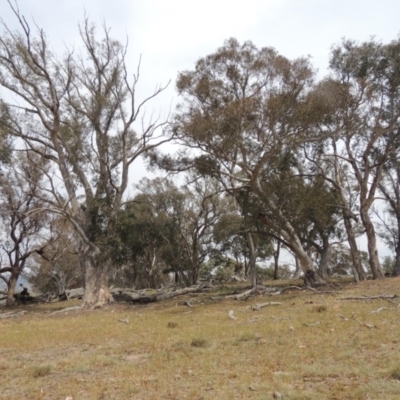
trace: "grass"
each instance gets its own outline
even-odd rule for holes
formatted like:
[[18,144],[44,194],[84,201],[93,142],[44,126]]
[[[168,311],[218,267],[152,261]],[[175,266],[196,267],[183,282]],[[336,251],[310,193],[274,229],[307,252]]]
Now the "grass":
[[[250,306],[272,300],[264,297],[255,297],[242,302],[229,299],[210,301],[210,292],[196,298],[200,301],[189,308],[172,299],[163,303],[138,306],[116,304],[102,310],[71,312],[67,314],[49,315],[49,311],[76,304],[71,302],[31,307],[20,307],[15,310],[25,309],[30,311],[18,319],[0,319],[0,399],[65,399],[69,397],[88,400],[113,399],[205,399],[272,399],[275,392],[283,393],[284,399],[397,399],[400,388],[400,361],[398,332],[400,328],[400,299],[387,300],[381,299],[366,301],[340,300],[341,297],[386,294],[399,294],[400,277],[330,288],[337,293],[318,294],[308,291],[288,291],[272,301],[282,301],[283,305],[252,311]],[[234,310],[235,320],[228,318],[229,310]],[[129,324],[118,322],[129,316]]]

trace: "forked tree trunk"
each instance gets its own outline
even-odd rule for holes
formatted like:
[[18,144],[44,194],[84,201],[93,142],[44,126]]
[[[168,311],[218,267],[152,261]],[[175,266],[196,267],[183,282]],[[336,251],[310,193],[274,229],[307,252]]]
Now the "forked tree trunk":
[[112,302],[113,298],[110,292],[108,285],[110,273],[110,266],[111,264],[109,260],[99,260],[99,250],[95,248],[93,249],[87,249],[80,257],[80,261],[83,273],[84,281],[84,288],[83,307],[101,307]]

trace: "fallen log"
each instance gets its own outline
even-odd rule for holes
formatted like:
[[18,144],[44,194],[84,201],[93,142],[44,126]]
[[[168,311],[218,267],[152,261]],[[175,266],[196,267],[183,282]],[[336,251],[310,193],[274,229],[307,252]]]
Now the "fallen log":
[[148,303],[161,301],[165,300],[179,296],[202,291],[207,290],[201,285],[198,286],[185,288],[173,291],[174,292],[160,293],[156,293],[149,295],[141,296],[137,298],[132,298],[130,302],[136,302],[144,304]]
[[27,313],[26,309],[16,313],[12,312],[8,312],[6,313],[0,314],[0,318],[2,319],[9,318],[14,318],[19,317]]
[[73,307],[68,307],[63,309],[52,312],[49,314],[47,315],[50,316],[58,314],[67,313],[71,311],[74,311],[83,310],[83,307],[81,306],[71,306]]
[[76,288],[74,289],[70,289],[65,291],[65,294],[68,300],[75,299],[82,299],[84,294],[84,288]]
[[391,299],[398,298],[398,295],[389,295],[383,294],[385,295],[371,296],[362,296],[356,297],[358,296],[350,297],[338,298],[338,300],[366,300],[385,299]]
[[257,287],[255,287],[240,294],[231,295],[227,296],[224,297],[226,298],[232,298],[236,300],[245,300],[253,293],[257,290]]

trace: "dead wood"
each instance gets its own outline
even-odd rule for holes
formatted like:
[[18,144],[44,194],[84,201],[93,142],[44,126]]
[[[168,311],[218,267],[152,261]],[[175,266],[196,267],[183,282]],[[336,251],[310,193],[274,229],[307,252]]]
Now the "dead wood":
[[379,313],[384,310],[393,310],[393,308],[381,307],[376,310],[370,311],[371,314],[378,313]]
[[208,287],[204,287],[201,283],[200,285],[176,290],[170,292],[166,292],[154,293],[154,294],[135,297],[131,296],[130,302],[136,303],[140,303],[144,304],[148,303],[161,301],[180,296],[192,293],[202,292],[208,289]]
[[280,302],[268,302],[266,303],[256,304],[250,307],[254,311],[260,311],[262,308],[270,306],[282,305],[284,303]]
[[370,329],[375,328],[375,329],[379,329],[376,325],[365,323],[364,323],[358,319],[353,316],[353,319],[359,323],[360,325],[365,326]]
[[228,313],[228,317],[233,320],[235,320],[238,318],[234,315],[234,311],[232,310],[231,309]]
[[320,325],[321,322],[319,321],[317,321],[313,323],[303,323],[303,325],[308,327],[312,327]]
[[320,291],[314,288],[306,286],[302,287],[296,286],[289,286],[275,292],[271,294],[274,295],[278,295],[282,294],[286,291],[289,290],[294,289],[302,291],[307,290],[313,291],[313,292],[321,294],[325,294],[330,293],[328,294],[337,293],[337,291],[328,291],[324,290]]
[[19,317],[27,313],[26,309],[16,313],[12,312],[8,312],[6,313],[0,314],[0,318],[2,319],[9,318],[14,318]]
[[83,298],[84,292],[84,288],[80,287],[82,288],[77,288],[68,290],[67,289],[65,293],[68,300],[75,299],[79,299]]
[[350,297],[338,298],[338,300],[366,300],[385,299],[391,299],[398,298],[398,296],[396,295],[392,295],[382,294],[384,295],[372,296],[366,296],[356,297],[358,296]]
[[231,295],[224,297],[227,298],[232,298],[236,300],[246,300],[251,294],[255,292],[257,288],[255,287],[251,289],[244,292],[240,294]]
[[52,312],[49,314],[48,315],[50,316],[63,313],[68,313],[70,311],[84,310],[82,306],[71,306],[73,307],[68,307],[63,309]]

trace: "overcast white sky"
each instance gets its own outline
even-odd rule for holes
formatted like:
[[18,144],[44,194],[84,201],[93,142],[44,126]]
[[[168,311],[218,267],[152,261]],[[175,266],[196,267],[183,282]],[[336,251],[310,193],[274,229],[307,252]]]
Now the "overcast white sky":
[[[161,105],[157,102],[157,108],[162,107],[163,112],[168,112],[171,102],[176,102],[174,83],[178,72],[193,68],[197,59],[213,52],[228,38],[235,37],[241,42],[251,39],[258,47],[273,46],[283,55],[290,58],[309,55],[321,75],[325,75],[328,63],[330,47],[345,37],[360,41],[367,40],[372,36],[385,42],[395,39],[400,32],[400,1],[392,0],[212,0],[195,1],[177,0],[18,0],[18,6],[29,22],[33,20],[46,31],[54,47],[62,53],[64,41],[68,46],[78,41],[77,25],[86,12],[90,19],[99,24],[104,20],[115,37],[123,41],[129,36],[129,60],[133,73],[140,54],[142,55],[142,93],[152,93],[156,84],[172,81],[169,89],[163,96]],[[0,15],[10,27],[16,27],[16,21],[11,13],[6,0],[0,0]]]
[[[77,25],[83,18],[85,12],[94,23],[101,24],[104,20],[111,31],[111,35],[122,41],[129,37],[128,61],[133,74],[140,55],[142,55],[141,84],[141,94],[151,94],[157,84],[164,84],[171,80],[170,87],[154,105],[154,109],[165,115],[177,100],[174,82],[179,71],[192,69],[198,59],[215,51],[227,38],[234,37],[241,41],[250,40],[259,47],[273,46],[283,55],[289,58],[310,55],[321,76],[326,74],[331,46],[345,38],[363,41],[373,36],[385,43],[397,38],[400,32],[400,0],[394,0],[205,0],[201,1],[175,0],[19,0],[18,4],[21,12],[29,22],[35,21],[37,25],[45,30],[55,50],[64,52],[64,44],[71,45],[79,41]],[[17,27],[16,20],[10,11],[7,0],[0,0],[0,15],[10,28]],[[136,171],[142,176],[146,172],[140,166]]]

